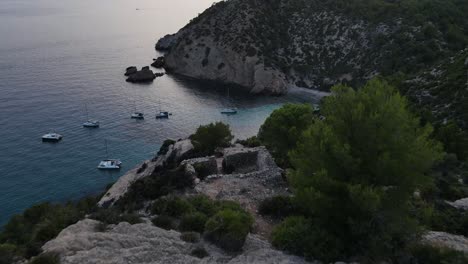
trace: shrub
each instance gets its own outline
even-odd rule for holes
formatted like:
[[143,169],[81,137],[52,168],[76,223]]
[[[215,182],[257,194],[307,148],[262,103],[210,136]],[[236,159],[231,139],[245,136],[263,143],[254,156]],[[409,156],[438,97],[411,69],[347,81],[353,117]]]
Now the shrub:
[[292,202],[290,197],[286,196],[276,196],[274,197],[268,198],[262,201],[259,206],[259,213],[263,215],[268,215],[277,218],[283,218],[289,216],[294,213],[294,206]]
[[174,196],[166,197],[158,199],[154,202],[151,210],[153,214],[163,215],[167,215],[173,217],[179,217],[183,215],[187,214],[193,211],[193,207],[187,200]]
[[244,140],[237,140],[236,143],[243,145],[243,146],[252,148],[261,146],[261,142],[256,135],[252,137],[248,138]]
[[343,244],[338,238],[322,229],[312,221],[301,216],[294,216],[287,218],[273,230],[272,237],[272,244],[277,248],[288,252],[294,254],[302,256],[308,260],[317,259],[327,262],[332,262],[338,260],[335,256],[340,255],[343,251]]
[[161,215],[152,219],[152,223],[156,226],[160,228],[168,230],[175,229],[176,229],[175,219],[171,217],[163,215]]
[[209,256],[209,253],[202,247],[198,247],[196,248],[191,251],[191,255],[201,259]]
[[258,138],[271,152],[279,166],[284,167],[289,167],[290,165],[288,154],[289,151],[295,148],[303,131],[311,125],[315,119],[312,106],[305,104],[287,104],[276,110],[269,116],[261,127],[258,134]]
[[237,212],[241,212],[243,213],[245,212],[243,208],[241,207],[239,203],[232,201],[225,200],[221,200],[219,201],[215,201],[214,203],[217,209],[215,210],[219,211],[224,210],[229,210]]
[[158,155],[164,155],[168,152],[169,148],[169,146],[174,144],[175,142],[176,144],[176,141],[169,139],[168,139],[164,141],[162,146],[160,148],[157,154]]
[[142,221],[140,217],[137,214],[133,213],[126,213],[120,216],[120,222],[126,222],[132,225],[140,223],[142,223]]
[[151,176],[138,180],[131,185],[128,192],[120,199],[116,202],[116,206],[123,211],[133,211],[142,208],[145,200],[153,200],[169,194],[175,190],[182,190],[193,185],[193,179],[185,173],[183,165],[174,169],[163,170],[154,172]]
[[133,225],[134,224],[140,223],[142,222],[140,218],[137,214],[131,213],[122,213],[116,209],[112,208],[108,208],[106,209],[102,208],[91,214],[89,218],[99,221],[107,225],[112,224],[117,224],[121,222],[127,222]]
[[16,248],[14,245],[8,244],[0,244],[0,264],[9,264],[14,263],[15,254],[16,252]]
[[146,164],[148,163],[143,163],[139,169],[138,167],[137,174],[139,174],[145,171],[146,170],[148,165]]
[[247,212],[236,211],[228,209],[224,209],[219,212],[208,220],[205,227],[205,232],[206,238],[227,251],[237,251],[241,250],[253,223],[253,218]]
[[99,209],[95,212],[90,215],[89,218],[92,219],[99,221],[106,224],[116,224],[120,222],[120,212],[114,209],[107,209],[101,208],[103,209]]
[[12,217],[8,223],[4,227],[0,234],[0,244],[7,244],[16,247],[15,253],[25,258],[29,258],[37,255],[41,252],[41,248],[43,244],[57,236],[61,230],[75,223],[91,212],[94,208],[99,197],[88,197],[77,202],[71,202],[64,204],[56,204],[44,203],[33,206],[29,209],[25,210],[23,214]]
[[203,233],[207,219],[207,216],[202,213],[196,212],[192,212],[194,213],[187,214],[182,217],[179,225],[179,229],[182,231],[195,231],[201,233]]
[[189,202],[195,210],[204,214],[209,217],[210,217],[216,213],[218,209],[217,210],[217,206],[214,201],[207,197],[207,196],[202,195],[199,195],[191,197],[188,200]]
[[194,168],[196,172],[199,179],[202,180],[203,180],[208,176],[214,173],[212,171],[206,164],[202,163],[196,163],[198,164],[194,164]]
[[32,259],[33,260],[28,263],[30,264],[59,264],[60,262],[58,255],[54,254],[41,254],[41,255]]
[[233,139],[233,135],[231,133],[229,125],[219,122],[215,123],[211,123],[205,126],[200,126],[197,130],[195,134],[190,137],[195,149],[199,154],[206,155],[212,155],[217,147],[226,147],[230,146],[231,140]]
[[200,233],[194,232],[185,232],[181,234],[181,239],[186,242],[192,243],[196,243],[200,241]]

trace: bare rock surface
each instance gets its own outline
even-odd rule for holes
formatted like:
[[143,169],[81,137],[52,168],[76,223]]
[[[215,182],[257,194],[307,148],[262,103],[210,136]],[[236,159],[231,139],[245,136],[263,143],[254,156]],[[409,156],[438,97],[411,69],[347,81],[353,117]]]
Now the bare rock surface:
[[441,232],[430,231],[423,236],[423,242],[426,243],[430,244],[434,246],[442,247],[446,247],[459,251],[461,251],[468,254],[468,238],[467,238],[463,236],[450,234],[449,233]]
[[[253,235],[248,236],[243,252],[236,256],[227,254],[213,245],[203,241],[198,244],[187,243],[181,240],[178,232],[164,230],[147,223],[132,225],[124,222],[114,226],[109,226],[105,232],[97,232],[99,221],[85,219],[63,230],[55,239],[50,241],[43,246],[44,252],[58,253],[62,264],[116,264],[139,263],[155,264],[160,263],[225,263],[229,264],[246,263],[276,263],[280,264],[299,263],[308,263],[301,258],[287,255],[270,247],[268,243]],[[200,246],[206,249],[210,256],[200,259],[189,255],[193,249]]]
[[453,202],[447,201],[446,202],[450,205],[456,208],[464,210],[468,210],[468,198],[462,198],[464,199],[460,199]]

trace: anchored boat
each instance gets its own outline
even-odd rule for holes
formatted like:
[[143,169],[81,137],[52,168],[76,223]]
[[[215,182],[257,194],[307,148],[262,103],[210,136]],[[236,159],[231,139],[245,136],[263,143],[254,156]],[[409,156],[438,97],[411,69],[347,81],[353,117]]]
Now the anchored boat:
[[156,115],[156,119],[168,119],[170,114],[170,113],[165,111],[161,111],[157,114]]
[[98,169],[105,170],[117,170],[121,168],[122,161],[115,159],[107,159],[102,161],[101,161],[98,166]]
[[144,119],[144,114],[140,112],[135,112],[131,114],[131,118],[134,119]]
[[[122,162],[118,159],[108,159],[108,158],[106,159],[101,161],[98,166],[97,168],[101,170],[117,170],[121,168]],[[107,157],[108,157],[108,153],[107,140],[105,140],[106,156]]]
[[[221,114],[232,115],[237,114],[237,108],[236,108],[228,107],[230,108],[226,108],[221,110]],[[229,104],[229,100],[230,96],[229,93],[230,89],[228,86],[227,91],[227,98]]]
[[54,132],[50,132],[42,136],[42,141],[45,142],[59,142],[63,137],[63,136],[59,134]]
[[99,121],[94,120],[90,120],[88,114],[88,110],[87,105],[85,105],[86,117],[86,119],[87,121],[83,123],[83,127],[88,128],[99,128],[100,124]]
[[222,108],[221,113],[224,114],[230,115],[237,114],[237,109],[235,108],[225,108],[227,109],[223,109]]

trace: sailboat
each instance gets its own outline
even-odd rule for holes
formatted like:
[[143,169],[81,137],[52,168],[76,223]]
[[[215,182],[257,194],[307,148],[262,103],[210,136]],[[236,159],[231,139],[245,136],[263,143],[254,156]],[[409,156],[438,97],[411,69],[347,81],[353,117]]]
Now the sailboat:
[[134,100],[134,111],[131,115],[131,118],[134,119],[144,119],[144,114],[142,112],[138,112],[136,108],[136,103]]
[[166,111],[162,111],[161,108],[161,103],[159,100],[159,113],[156,114],[156,119],[168,119],[170,114],[172,113],[170,113]]
[[85,105],[86,117],[86,119],[87,121],[83,123],[83,127],[88,128],[98,128],[100,125],[99,121],[94,120],[90,120],[89,118],[87,105]]
[[[237,108],[225,108],[221,110],[221,112],[222,114],[231,115],[237,114]],[[229,93],[230,89],[228,85],[227,92],[227,99],[229,103]]]
[[[101,161],[98,166],[97,168],[101,170],[117,170],[121,168],[122,162],[118,159],[108,159],[108,158],[106,159]],[[106,157],[108,157],[108,153],[107,140],[105,140],[106,153]]]

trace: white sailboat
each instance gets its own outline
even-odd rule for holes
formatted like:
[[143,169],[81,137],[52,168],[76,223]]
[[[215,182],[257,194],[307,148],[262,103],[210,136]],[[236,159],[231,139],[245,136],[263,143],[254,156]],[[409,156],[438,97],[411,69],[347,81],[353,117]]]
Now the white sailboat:
[[[121,168],[122,162],[118,159],[110,159],[106,158],[106,159],[101,161],[98,166],[97,168],[101,170],[117,170]],[[108,151],[107,144],[107,140],[105,140],[106,153],[106,157],[108,157]]]
[[[237,108],[229,107],[230,108],[225,108],[221,110],[221,112],[222,114],[231,115],[237,114]],[[227,92],[227,99],[229,103],[230,94],[229,93],[230,89],[228,85]]]
[[170,113],[166,111],[162,111],[161,108],[161,103],[159,99],[159,113],[156,114],[156,119],[168,119],[170,114],[172,113]]
[[138,120],[144,119],[144,114],[142,112],[138,112],[136,108],[136,103],[134,100],[134,110],[132,114],[131,113],[131,118],[134,119],[140,119]]
[[88,128],[99,128],[100,124],[99,121],[94,120],[90,120],[89,118],[87,105],[85,105],[86,117],[86,119],[87,121],[83,123],[83,127]]

